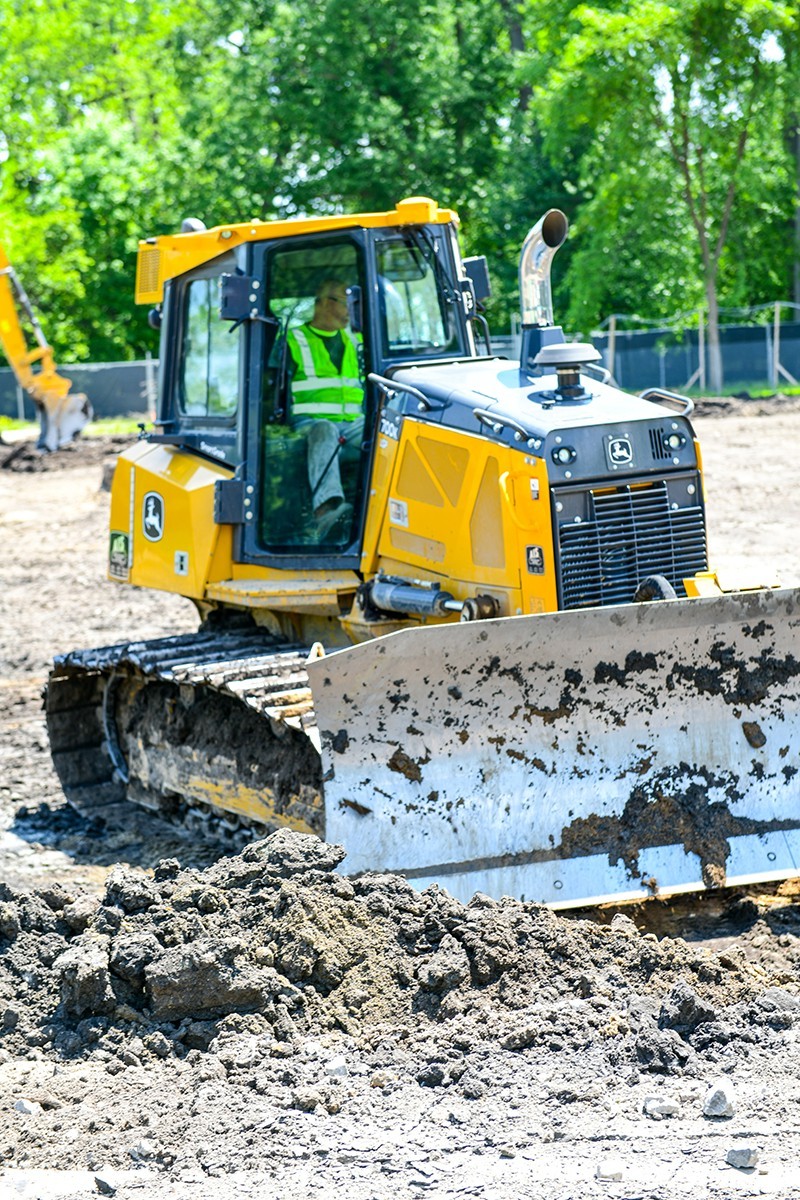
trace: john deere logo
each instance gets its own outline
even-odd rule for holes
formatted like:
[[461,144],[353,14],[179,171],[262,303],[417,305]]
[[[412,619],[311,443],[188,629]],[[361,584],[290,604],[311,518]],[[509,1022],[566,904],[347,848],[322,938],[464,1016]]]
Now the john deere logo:
[[631,441],[627,437],[611,438],[606,444],[607,454],[609,463],[612,467],[617,466],[629,466],[633,464],[633,450]]
[[143,507],[143,532],[145,537],[154,543],[162,539],[164,527],[164,500],[158,492],[149,492],[144,496]]

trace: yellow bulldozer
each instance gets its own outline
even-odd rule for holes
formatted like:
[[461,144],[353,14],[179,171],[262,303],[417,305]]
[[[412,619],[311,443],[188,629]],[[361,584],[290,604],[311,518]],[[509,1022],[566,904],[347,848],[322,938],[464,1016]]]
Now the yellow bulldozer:
[[[37,445],[43,452],[51,452],[70,444],[92,418],[93,412],[86,394],[71,391],[71,381],[58,373],[51,348],[45,337],[30,301],[4,249],[0,245],[0,344],[19,386],[32,398],[40,420],[40,434]],[[31,349],[20,316],[27,319],[36,344]]]
[[112,491],[107,570],[117,583],[180,593],[197,605],[200,629],[180,636],[67,653],[56,661],[45,700],[54,761],[69,800],[82,812],[115,819],[133,801],[204,831],[221,827],[259,834],[284,825],[344,844],[346,872],[397,871],[421,887],[435,881],[465,900],[478,890],[566,907],[794,876],[800,861],[797,698],[800,685],[800,608],[796,592],[766,589],[724,593],[708,563],[701,460],[688,399],[656,388],[635,397],[616,388],[592,345],[567,341],[553,319],[549,270],[568,229],[564,214],[552,209],[529,231],[520,256],[522,336],[519,362],[493,354],[480,304],[490,293],[486,260],[460,256],[457,215],[426,198],[409,198],[389,212],[202,227],[140,243],[136,295],[160,330],[159,400],[155,427],[120,457]]

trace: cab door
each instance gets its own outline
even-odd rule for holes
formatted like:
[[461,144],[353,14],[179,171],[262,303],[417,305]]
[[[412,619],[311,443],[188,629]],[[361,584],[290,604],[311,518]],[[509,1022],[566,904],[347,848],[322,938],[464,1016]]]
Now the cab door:
[[[253,274],[264,289],[260,343],[261,363],[251,360],[246,482],[254,518],[244,529],[244,558],[287,567],[306,565],[353,567],[359,564],[374,420],[373,389],[366,384],[370,366],[370,331],[354,328],[355,298],[367,294],[367,270],[363,236],[357,231],[289,239],[254,247]],[[331,382],[334,395],[345,396],[346,404],[326,403],[325,385]]]

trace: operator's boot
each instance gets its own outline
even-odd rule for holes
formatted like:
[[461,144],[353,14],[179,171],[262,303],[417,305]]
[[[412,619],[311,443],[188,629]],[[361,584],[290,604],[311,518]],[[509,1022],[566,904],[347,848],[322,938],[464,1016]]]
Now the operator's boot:
[[354,507],[342,498],[333,498],[315,512],[317,532],[320,540],[325,540],[334,529],[341,526],[343,528],[351,521]]

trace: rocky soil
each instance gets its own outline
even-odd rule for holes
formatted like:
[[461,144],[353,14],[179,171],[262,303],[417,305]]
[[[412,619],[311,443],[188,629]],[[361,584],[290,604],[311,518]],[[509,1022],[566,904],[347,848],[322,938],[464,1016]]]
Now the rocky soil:
[[[519,1198],[800,1196],[800,1052],[800,912],[793,883],[752,895],[726,894],[566,918],[534,905],[477,897],[465,907],[436,887],[420,894],[395,877],[373,876],[350,882],[335,872],[342,851],[297,834],[278,834],[231,857],[144,818],[114,835],[68,811],[49,765],[39,695],[52,654],[73,647],[193,628],[193,609],[180,598],[134,592],[105,582],[107,495],[99,489],[103,462],[116,447],[97,444],[43,468],[27,450],[0,472],[0,729],[0,1197],[248,1198],[461,1196]],[[723,419],[697,421],[704,447],[713,559],[729,569],[800,580],[793,453],[800,429],[800,415],[776,404],[767,416],[734,399]]]

